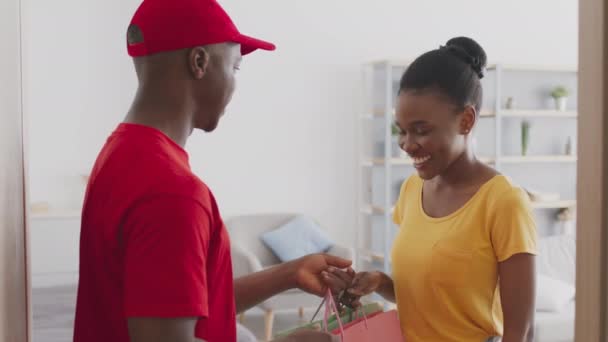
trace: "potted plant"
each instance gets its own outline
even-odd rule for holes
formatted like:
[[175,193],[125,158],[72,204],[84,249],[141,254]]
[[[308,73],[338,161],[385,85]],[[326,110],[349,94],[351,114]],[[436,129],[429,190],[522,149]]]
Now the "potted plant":
[[552,96],[555,101],[556,107],[556,109],[561,111],[565,111],[567,107],[568,90],[564,87],[562,86],[556,86],[551,93],[551,98]]
[[524,120],[521,125],[521,140],[522,154],[524,157],[527,153],[529,145],[530,133],[530,124],[529,122]]

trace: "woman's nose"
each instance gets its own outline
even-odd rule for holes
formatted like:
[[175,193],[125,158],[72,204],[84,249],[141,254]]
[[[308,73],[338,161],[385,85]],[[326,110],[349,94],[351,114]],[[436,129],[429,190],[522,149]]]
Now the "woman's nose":
[[412,139],[407,136],[402,136],[399,140],[399,144],[400,148],[406,152],[407,154],[411,155],[415,153],[419,147],[419,145]]

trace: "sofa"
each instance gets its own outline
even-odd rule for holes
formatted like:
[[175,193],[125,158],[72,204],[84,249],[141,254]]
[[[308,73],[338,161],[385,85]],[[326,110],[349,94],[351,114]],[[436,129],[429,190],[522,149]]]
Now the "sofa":
[[574,235],[564,234],[539,238],[537,264],[538,283],[537,292],[537,306],[535,318],[535,342],[574,342],[575,309],[574,291],[576,272],[575,262],[576,252],[576,239]]

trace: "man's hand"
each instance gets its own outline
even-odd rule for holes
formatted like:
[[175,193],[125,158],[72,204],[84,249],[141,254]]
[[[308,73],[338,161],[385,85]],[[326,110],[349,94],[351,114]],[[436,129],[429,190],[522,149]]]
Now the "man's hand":
[[[292,262],[289,266],[293,268],[295,287],[307,292],[323,297],[327,289],[327,285],[324,278],[328,276],[330,268],[343,269],[350,267],[352,265],[352,261],[329,255],[323,254],[314,254],[299,259]],[[335,293],[347,288],[351,284],[342,284],[337,276],[335,279],[330,280],[330,287]]]
[[340,340],[339,336],[333,335],[326,333],[317,331],[307,330],[303,330],[293,333],[288,336],[275,341],[273,342],[339,342]]
[[338,257],[321,254],[310,255],[290,262],[281,264],[271,268],[236,279],[234,285],[236,305],[237,312],[242,312],[275,295],[293,288],[299,288],[307,292],[324,297],[327,287],[323,279],[323,272],[327,272],[330,266],[335,268],[342,269],[349,267],[353,262]]

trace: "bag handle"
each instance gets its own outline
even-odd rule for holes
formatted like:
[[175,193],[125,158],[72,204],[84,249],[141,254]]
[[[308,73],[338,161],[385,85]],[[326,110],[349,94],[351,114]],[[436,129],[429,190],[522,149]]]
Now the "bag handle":
[[344,330],[342,322],[340,317],[340,313],[338,311],[332,295],[330,290],[328,287],[325,300],[325,307],[326,305],[324,316],[323,325],[325,332],[329,332],[328,329],[328,319],[332,309],[335,314],[339,326],[341,338],[343,341],[344,337]]
[[366,330],[368,329],[368,323],[367,316],[363,307],[364,306],[360,306],[355,312],[355,318],[358,319],[359,317],[359,313],[360,311],[363,317]]

